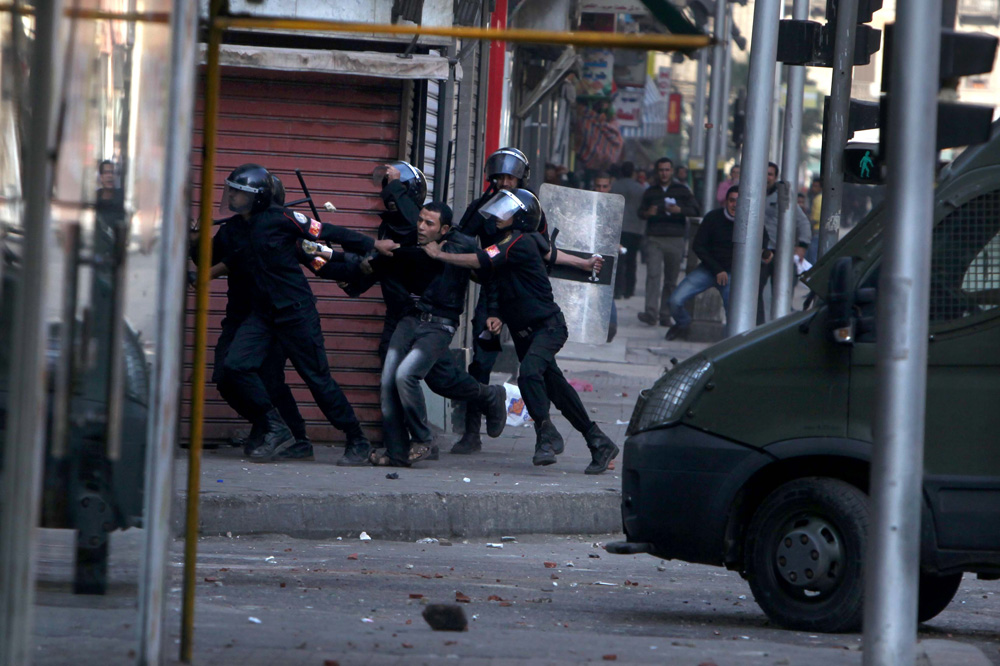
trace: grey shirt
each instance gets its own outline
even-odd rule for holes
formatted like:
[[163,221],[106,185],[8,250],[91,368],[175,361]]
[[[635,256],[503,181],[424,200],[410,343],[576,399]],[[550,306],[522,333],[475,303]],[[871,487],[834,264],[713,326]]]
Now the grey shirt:
[[639,218],[638,213],[642,200],[643,194],[646,188],[633,178],[620,178],[612,184],[610,192],[623,195],[625,200],[625,206],[622,227],[622,232],[644,235],[646,231],[646,221]]
[[[776,187],[767,195],[765,207],[764,226],[769,238],[768,249],[775,249],[778,236],[778,218],[779,214],[778,195],[778,188]],[[794,210],[795,216],[796,238],[797,246],[808,247],[812,237],[811,226],[809,220],[799,206],[794,201],[788,202]]]

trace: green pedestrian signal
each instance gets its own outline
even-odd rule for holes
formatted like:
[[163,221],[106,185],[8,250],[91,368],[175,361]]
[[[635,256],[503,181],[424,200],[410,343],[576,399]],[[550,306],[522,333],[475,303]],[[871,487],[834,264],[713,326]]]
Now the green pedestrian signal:
[[844,152],[844,181],[849,183],[862,184],[878,184],[883,182],[882,167],[882,162],[880,158],[877,144],[869,143],[849,142]]

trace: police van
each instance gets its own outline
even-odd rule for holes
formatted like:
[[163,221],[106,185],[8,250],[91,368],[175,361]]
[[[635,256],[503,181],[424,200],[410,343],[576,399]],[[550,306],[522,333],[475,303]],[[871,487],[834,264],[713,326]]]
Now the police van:
[[[834,632],[859,630],[862,618],[863,564],[871,521],[871,502],[868,494],[876,389],[876,346],[875,311],[887,213],[879,205],[803,278],[821,303],[723,341],[673,367],[638,398],[627,432],[622,471],[622,515],[626,541],[607,545],[610,553],[639,553],[735,569],[747,579],[758,604],[775,623],[797,630]],[[995,128],[991,141],[968,149],[942,171],[936,188],[932,255],[919,603],[919,621],[930,620],[951,602],[966,571],[988,579],[1000,578],[1000,230],[1000,139]]]

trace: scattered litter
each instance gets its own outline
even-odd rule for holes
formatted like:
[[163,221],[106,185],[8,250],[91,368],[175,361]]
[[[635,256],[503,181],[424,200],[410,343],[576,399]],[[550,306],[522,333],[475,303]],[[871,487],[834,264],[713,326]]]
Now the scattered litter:
[[262,624],[262,621],[256,617],[250,616],[249,618],[248,616],[248,621],[255,624]]
[[225,482],[221,479],[218,479],[217,482],[218,483],[222,483]]
[[337,537],[336,538],[337,541],[342,541],[342,537],[339,536]]
[[227,538],[232,538],[232,533],[228,531],[226,533]]
[[374,621],[372,618],[368,618],[366,617],[361,620],[364,623],[374,623]]
[[265,558],[265,561],[271,561],[271,562],[275,561],[275,557],[273,556],[269,556]]
[[505,600],[500,597],[501,596],[495,595],[490,595],[487,600],[492,601],[501,602]]
[[606,661],[616,661],[617,659],[617,655],[613,654],[607,654],[603,655],[602,659]]
[[439,541],[439,545],[442,546],[453,546],[452,542],[446,539],[440,539]]
[[472,482],[470,481],[472,480],[468,477],[464,477],[463,480],[463,482],[468,483]]
[[347,559],[350,560],[358,560],[359,557],[357,553],[352,554],[348,555]]
[[359,536],[359,540],[364,541],[369,541],[373,539],[364,531],[362,531]]
[[588,556],[589,558],[594,559],[600,559],[600,555],[596,553],[589,553]]
[[515,542],[517,541],[516,537],[512,536],[502,536],[501,539],[502,542]]
[[472,617],[473,622],[474,621],[478,620],[479,616],[478,614],[474,614]]
[[552,562],[546,561],[547,562],[543,562],[544,567],[547,568],[555,568],[558,566],[556,562]]
[[594,392],[594,388],[592,383],[577,379],[569,379],[569,384],[575,389],[580,392]]
[[391,472],[393,473],[388,473],[385,478],[391,480],[395,480],[399,479],[399,474],[395,472]]
[[617,584],[613,583],[598,581],[592,584],[602,586],[617,586]]
[[413,648],[414,646],[412,644],[404,642],[402,645],[403,648]]
[[569,584],[571,588],[576,588],[578,585],[578,583],[574,582]]
[[526,408],[519,389],[515,384],[504,383],[504,388],[506,392],[507,417],[506,422],[508,426],[527,426],[532,424],[531,418]]
[[468,627],[468,623],[464,611],[460,606],[447,604],[430,604],[422,611],[422,616],[432,629],[438,631],[466,631]]
[[409,596],[410,599],[421,599],[425,596],[424,595],[419,593],[410,593]]
[[569,568],[575,567],[575,564],[571,561],[569,561],[564,564],[564,567],[571,567]]
[[455,601],[461,603],[470,603],[472,599],[460,591],[456,591],[455,596]]
[[616,425],[628,425],[630,422],[627,420],[623,420],[619,419],[617,420],[616,421]]
[[419,539],[415,543],[426,544],[435,544],[439,543],[439,539],[427,537],[429,538],[425,538]]
[[414,565],[412,564],[406,564],[405,567],[407,569],[413,569],[414,567]]
[[496,548],[501,549],[504,547],[503,543],[488,543],[486,544],[488,548]]
[[656,568],[657,568],[658,571],[662,572],[666,571],[666,566],[662,564],[658,564]]
[[218,579],[215,577],[208,576],[204,578],[204,582],[211,583],[215,583]]
[[747,599],[747,595],[740,595],[739,594],[738,599],[742,600],[746,600]]

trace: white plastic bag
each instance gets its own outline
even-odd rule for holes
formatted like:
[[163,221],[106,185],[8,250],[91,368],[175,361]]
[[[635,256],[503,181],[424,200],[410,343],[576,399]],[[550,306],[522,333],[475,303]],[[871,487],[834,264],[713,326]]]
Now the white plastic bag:
[[532,424],[532,420],[521,396],[518,386],[509,383],[505,383],[506,396],[507,416],[506,422],[508,426],[528,426]]

